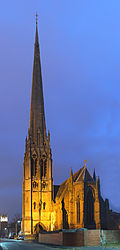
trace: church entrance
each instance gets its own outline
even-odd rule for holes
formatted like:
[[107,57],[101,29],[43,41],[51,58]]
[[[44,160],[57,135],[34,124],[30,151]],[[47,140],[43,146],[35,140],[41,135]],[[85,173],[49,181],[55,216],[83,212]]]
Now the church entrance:
[[86,215],[85,218],[86,216],[85,223],[86,221],[85,226],[86,227],[90,229],[94,229],[95,228],[94,213],[94,201],[93,192],[90,188],[87,193],[85,205],[86,209],[85,208],[86,212]]
[[34,228],[34,232],[36,236],[36,239],[41,231],[46,231],[44,225],[43,225],[39,223],[37,223]]

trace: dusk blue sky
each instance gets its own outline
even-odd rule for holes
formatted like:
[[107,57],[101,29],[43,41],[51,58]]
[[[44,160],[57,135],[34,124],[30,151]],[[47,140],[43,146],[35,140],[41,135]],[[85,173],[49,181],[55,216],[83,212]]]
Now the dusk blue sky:
[[87,166],[92,175],[94,168],[96,169],[96,175],[100,176],[101,188],[101,192],[104,199],[108,198],[112,209],[120,212],[120,0],[34,0],[36,1],[28,0],[21,1],[11,0],[5,1],[1,0],[0,3],[0,213],[7,213],[12,217],[15,213],[21,212],[22,198],[22,187],[23,165],[25,142],[25,138],[28,132],[32,78],[35,32],[35,15],[36,11],[39,13],[38,25],[43,83],[47,129],[50,129],[51,141],[51,146],[53,155],[54,177],[54,183],[59,184],[69,177],[71,166],[74,173],[84,165],[84,159],[87,159]]

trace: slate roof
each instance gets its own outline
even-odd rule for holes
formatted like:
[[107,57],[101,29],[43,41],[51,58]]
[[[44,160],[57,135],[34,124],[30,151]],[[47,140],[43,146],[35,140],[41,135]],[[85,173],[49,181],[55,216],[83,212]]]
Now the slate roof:
[[[83,167],[80,169],[74,174],[73,175],[73,182],[75,183],[80,181],[89,182],[95,182],[95,181],[91,175],[88,169],[86,168],[88,167],[83,166],[85,167]],[[60,185],[56,194],[56,197],[60,197],[63,192],[65,189],[65,187],[70,177]]]

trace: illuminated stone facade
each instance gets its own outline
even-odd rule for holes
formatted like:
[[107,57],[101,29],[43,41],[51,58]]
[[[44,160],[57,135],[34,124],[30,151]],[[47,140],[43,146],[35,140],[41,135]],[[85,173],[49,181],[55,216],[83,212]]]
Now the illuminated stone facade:
[[100,228],[100,199],[99,182],[94,171],[93,178],[86,167],[86,160],[84,166],[77,172],[73,175],[72,168],[69,178],[59,186],[53,184],[53,168],[52,155],[50,145],[50,133],[46,134],[46,129],[44,107],[44,103],[42,81],[40,57],[38,36],[37,23],[36,26],[36,32],[34,54],[33,74],[31,100],[30,117],[30,121],[28,133],[28,137],[26,137],[23,171],[23,191],[22,214],[22,233],[26,235],[35,234],[41,230],[45,230],[49,231],[54,230],[58,230],[63,228],[67,228],[71,229],[76,228]]

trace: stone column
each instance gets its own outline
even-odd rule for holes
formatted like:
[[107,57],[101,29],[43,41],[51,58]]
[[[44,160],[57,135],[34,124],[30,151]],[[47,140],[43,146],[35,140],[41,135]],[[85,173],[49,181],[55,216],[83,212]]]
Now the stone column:
[[96,178],[96,186],[95,195],[94,210],[94,216],[96,227],[96,229],[99,229],[100,227],[100,204],[98,196],[98,189],[97,180],[97,176]]

